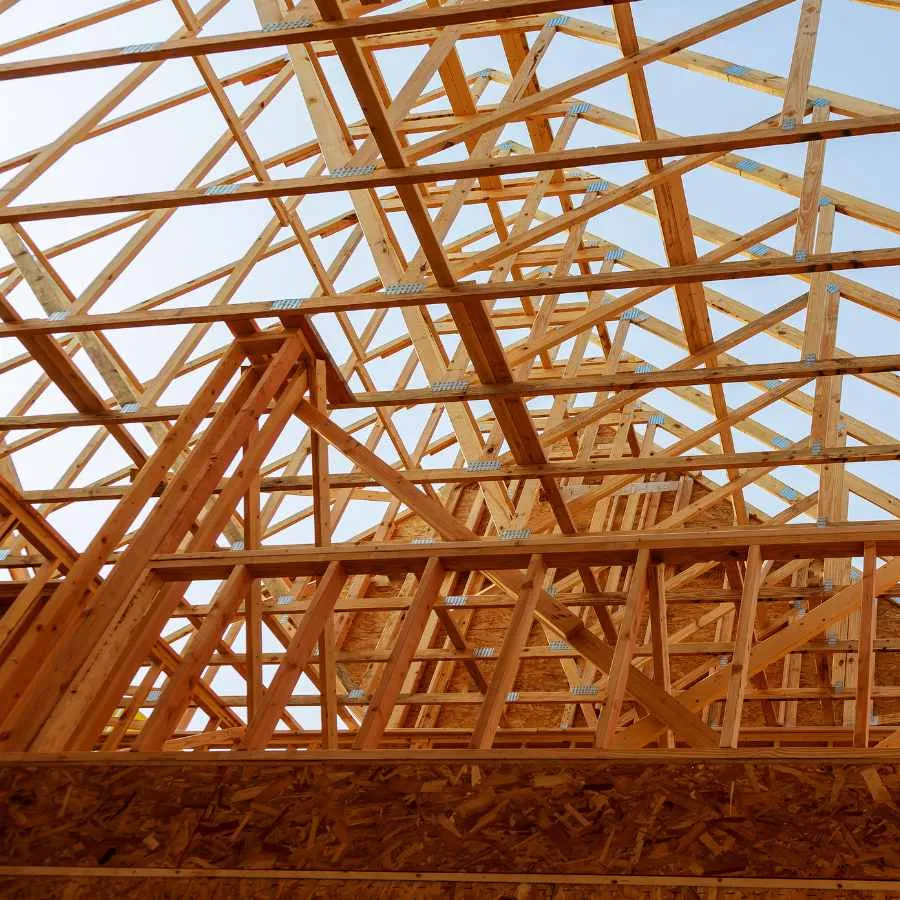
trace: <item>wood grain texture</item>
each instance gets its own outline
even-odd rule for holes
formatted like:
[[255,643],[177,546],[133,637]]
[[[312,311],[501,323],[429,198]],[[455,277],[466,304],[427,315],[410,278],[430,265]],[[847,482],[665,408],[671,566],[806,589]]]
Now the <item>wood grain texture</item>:
[[648,762],[571,759],[524,761],[342,762],[174,762],[164,767],[138,761],[115,768],[99,763],[9,764],[0,769],[0,785],[6,828],[0,841],[0,866],[208,870],[217,876],[226,870],[331,871],[394,873],[421,872],[535,877],[551,872],[574,876],[871,880],[900,879],[896,801],[900,793],[900,763],[876,766],[891,803],[874,802],[864,777],[865,762],[823,762],[786,754],[779,760],[744,758]]

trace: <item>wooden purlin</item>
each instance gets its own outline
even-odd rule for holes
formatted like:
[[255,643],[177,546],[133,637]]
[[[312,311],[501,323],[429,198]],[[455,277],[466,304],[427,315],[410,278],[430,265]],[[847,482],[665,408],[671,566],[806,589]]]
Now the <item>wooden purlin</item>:
[[[894,607],[900,508],[894,473],[900,442],[857,402],[854,379],[896,403],[898,356],[848,352],[847,323],[900,318],[898,298],[858,281],[851,270],[873,266],[889,279],[900,264],[900,212],[829,185],[824,161],[869,133],[896,141],[898,109],[812,84],[815,41],[830,12],[819,0],[753,0],[656,42],[639,36],[626,0],[595,2],[594,20],[570,18],[558,0],[415,6],[398,12],[355,3],[255,0],[260,28],[210,36],[203,29],[231,0],[169,0],[179,32],[158,43],[0,63],[0,80],[137,64],[59,137],[0,163],[13,176],[0,191],[0,234],[13,262],[0,270],[0,337],[25,349],[0,363],[0,381],[18,385],[0,434],[0,749],[19,752],[303,748],[330,753],[565,746],[645,752],[658,744],[699,754],[748,746],[891,747],[900,733],[900,692],[893,688],[900,632]],[[22,204],[16,199],[81,144],[142,125],[165,129],[165,111],[208,99],[225,129],[171,189]],[[179,209],[242,220],[263,201],[267,217],[229,262],[143,298],[114,299],[138,256],[154,259],[156,236],[176,233]],[[687,135],[665,131],[645,71],[655,62],[773,94],[778,111],[742,130]],[[692,214],[682,181],[711,167],[794,198],[737,232]],[[697,52],[694,44],[767,22],[777,9],[792,26],[781,76]],[[150,0],[128,0],[60,25],[42,22],[0,47],[4,55],[113,20],[137,21]],[[662,267],[604,231],[604,212],[629,209],[655,223]],[[118,108],[171,58],[195,69],[201,82],[124,114]],[[307,285],[261,301],[242,287],[266,262],[287,253]],[[802,280],[803,295],[756,309],[708,285],[733,280],[774,287],[785,276]],[[619,56],[559,82],[551,64],[562,43],[604,44]],[[273,100],[296,104],[308,134],[281,128],[282,145],[263,155],[258,138]],[[100,214],[118,218],[46,247],[27,223]],[[89,436],[52,481],[33,470],[32,456],[82,432]],[[803,177],[749,159],[746,151],[803,144]],[[163,341],[182,328],[149,378],[121,336]],[[877,249],[847,249],[837,241],[843,216],[883,230]],[[630,91],[634,116],[593,105],[590,90],[617,80]],[[219,73],[210,54],[272,47],[272,58]],[[99,270],[80,282],[67,275],[69,255],[85,246],[99,256]],[[604,178],[607,165],[638,161],[647,172],[621,186]],[[407,77],[399,79],[389,60],[398,48],[420,48]],[[462,66],[474,37],[489,68],[469,73]],[[82,540],[67,533],[63,510],[90,523]],[[870,772],[864,782],[881,803],[892,788]],[[761,358],[758,347],[771,338],[788,351]],[[231,172],[217,165],[231,148],[241,156]],[[657,366],[650,337],[673,351]],[[47,318],[26,316],[30,290]],[[872,522],[859,503],[874,504],[886,521]],[[257,92],[240,112],[236,88]],[[47,404],[55,386],[72,407]],[[712,311],[735,322],[713,331]],[[212,600],[192,600],[208,581]]]
[[[454,178],[506,174],[628,162],[643,159],[653,162],[671,156],[696,156],[715,152],[717,156],[734,150],[805,143],[820,144],[822,140],[900,131],[900,114],[892,114],[821,124],[814,121],[782,133],[754,129],[663,140],[648,139],[637,145],[606,145],[572,150],[474,159],[459,163],[439,163],[417,166],[385,166],[370,172],[313,178],[270,180],[250,167],[257,180],[249,185],[236,184],[233,191],[217,193],[204,188],[153,193],[120,195],[80,200],[13,206],[0,213],[0,222],[21,222],[198,205],[212,205],[285,196],[301,196],[355,189],[427,183]],[[262,169],[262,160],[256,160],[257,169]]]

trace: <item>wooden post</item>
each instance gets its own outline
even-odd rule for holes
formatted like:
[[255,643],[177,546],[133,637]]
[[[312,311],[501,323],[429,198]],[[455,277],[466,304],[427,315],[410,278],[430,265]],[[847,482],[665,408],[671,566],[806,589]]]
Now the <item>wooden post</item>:
[[722,747],[737,747],[738,745],[745,692],[749,675],[748,668],[756,619],[757,603],[761,580],[761,571],[762,561],[759,547],[754,545],[750,549],[748,553],[734,648],[727,691],[720,743]]
[[861,584],[859,642],[859,654],[854,726],[854,747],[868,748],[872,710],[871,705],[875,672],[874,643],[876,635],[877,613],[877,597],[875,593],[875,571],[877,554],[875,543],[867,542],[864,548],[863,573]]

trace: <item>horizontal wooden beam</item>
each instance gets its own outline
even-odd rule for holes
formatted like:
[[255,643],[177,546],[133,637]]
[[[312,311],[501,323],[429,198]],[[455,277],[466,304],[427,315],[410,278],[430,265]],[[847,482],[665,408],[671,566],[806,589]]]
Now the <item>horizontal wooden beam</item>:
[[[732,469],[739,470],[794,466],[810,466],[897,460],[900,456],[900,444],[865,446],[837,446],[814,450],[806,444],[788,450],[774,450],[729,454],[700,454],[676,457],[654,456],[636,458],[632,457],[527,465],[500,463],[495,467],[416,469],[397,469],[407,481],[418,484],[477,484],[482,482],[540,478],[596,478],[615,475],[679,474]],[[128,491],[128,484],[79,488],[46,488],[23,492],[23,498],[32,503],[64,503],[119,499]],[[265,493],[309,493],[313,486],[312,476],[272,476],[261,479],[260,490]],[[363,472],[329,474],[331,489],[366,488],[376,487],[379,483]],[[220,484],[214,491],[218,492],[225,486]]]
[[[795,700],[807,702],[820,702],[826,698],[852,700],[858,695],[856,688],[842,689],[822,687],[800,688],[747,689],[746,700]],[[437,705],[453,707],[482,705],[485,697],[480,691],[460,691],[456,692],[421,692],[397,695],[397,706],[420,706]],[[505,702],[522,707],[547,704],[562,705],[572,702],[573,696],[570,690],[529,690],[517,692],[519,696]],[[291,707],[317,708],[322,703],[318,693],[294,693],[289,695],[287,705]],[[372,703],[374,699],[368,695],[340,695],[335,703],[342,708],[363,708]],[[219,699],[230,707],[245,708],[247,704],[246,694],[220,694]],[[527,654],[528,659],[574,657],[578,655],[574,650],[562,652],[545,651]],[[876,690],[875,698],[900,699],[900,688],[887,687]],[[821,647],[809,647],[806,652],[845,654],[848,648],[838,649],[823,643]],[[469,653],[450,656],[455,661],[486,658]],[[265,658],[266,664],[274,664],[284,660],[284,654],[272,654]],[[150,710],[161,706],[160,700],[148,700],[143,705]],[[351,662],[364,663],[372,661],[353,654],[348,654]],[[445,656],[437,652],[433,655],[424,654],[422,658],[433,662]],[[714,655],[731,655],[734,650],[733,644]],[[713,655],[712,651],[704,652],[695,650],[692,655]],[[594,702],[599,702],[604,695],[597,689]],[[191,708],[200,708],[200,703],[195,700],[190,703]],[[497,648],[489,648],[494,651],[493,659],[497,663]],[[650,655],[645,648],[644,656]],[[376,663],[385,661],[376,659]]]
[[[748,700],[763,697],[777,699],[817,699],[825,696],[854,697],[856,688],[813,687],[748,689]],[[667,647],[668,654],[679,656],[715,656],[730,655],[734,649],[734,642],[723,641],[673,643]],[[439,649],[417,649],[410,660],[426,662],[474,660],[493,657],[473,648],[465,651]],[[836,641],[831,643],[823,639],[807,643],[793,651],[800,653],[855,653],[860,649],[859,641]],[[386,650],[357,651],[339,651],[336,656],[336,662],[349,664],[368,663],[388,663],[391,653]],[[573,648],[558,649],[548,644],[543,646],[525,646],[520,655],[522,659],[544,659],[577,658],[580,654]],[[244,652],[214,654],[210,657],[209,666],[231,666],[243,664],[247,658]],[[552,695],[546,702],[555,702],[562,693],[533,691],[521,694],[521,702],[545,702],[540,697]],[[899,639],[881,639],[872,646],[875,651],[896,652],[900,649]],[[900,685],[875,688],[875,697],[900,697]],[[283,659],[284,653],[272,652],[260,654],[260,662],[265,665],[276,665]],[[650,657],[654,654],[651,643],[635,646],[634,657]],[[410,694],[406,702],[416,703],[419,696]],[[466,694],[453,696],[466,696],[465,702],[473,702],[473,696]],[[570,701],[572,695],[562,692]],[[402,608],[409,610],[408,604]]]
[[[699,586],[692,589],[675,590],[667,592],[667,601],[671,604],[738,604],[742,592],[728,589]],[[335,612],[405,611],[410,604],[407,596],[379,596],[340,598],[335,607]],[[783,603],[797,601],[821,602],[831,594],[820,587],[797,587],[775,585],[761,588],[759,602]],[[622,592],[609,591],[596,594],[576,593],[558,593],[555,598],[569,607],[622,606],[626,595]],[[511,608],[515,600],[508,593],[481,593],[467,596],[465,605],[470,608],[499,609]],[[261,609],[264,616],[304,613],[308,607],[308,595],[300,595],[290,602],[266,601]],[[0,604],[9,603],[29,584],[24,581],[2,581],[0,585]],[[191,608],[189,612],[180,607],[172,612],[171,619],[199,619],[209,611],[208,606],[199,605]],[[900,638],[877,638],[874,647],[879,650],[900,651]],[[856,649],[856,641],[838,641],[836,645],[840,650],[849,652]],[[894,597],[900,590],[900,583],[883,592],[882,597]],[[61,582],[49,581],[44,594],[48,594]],[[848,585],[834,584],[832,590],[840,590]],[[672,652],[679,652],[680,644],[672,644]],[[377,651],[373,651],[373,658],[377,658]],[[440,603],[447,599],[441,596]]]
[[[852,746],[853,729],[833,725],[781,726],[749,725],[743,731],[744,746],[748,749],[775,742],[790,746]],[[592,743],[586,729],[520,728],[498,728],[495,746],[507,749],[519,747],[536,748],[559,746],[563,743],[574,749],[585,749]],[[467,739],[465,729],[446,727],[442,728],[396,728],[385,731],[385,747],[411,749],[420,746],[416,738],[431,740],[448,750],[464,747]],[[302,732],[275,732],[271,747],[281,749],[315,748],[321,745],[321,733],[310,730]],[[234,739],[229,737],[228,730],[212,734],[176,732],[178,739],[200,741],[193,746],[229,745],[233,748]],[[895,732],[897,725],[872,726],[873,737],[883,738]],[[340,748],[350,748],[352,744],[341,731],[338,742]],[[178,749],[171,745],[166,749]]]
[[[260,319],[280,318],[286,324],[296,323],[308,315],[369,309],[401,308],[453,303],[480,303],[489,300],[661,286],[857,269],[900,266],[900,246],[880,249],[813,254],[801,260],[790,257],[717,263],[707,263],[565,277],[545,277],[480,284],[465,281],[452,289],[429,287],[410,293],[379,292],[349,293],[299,299],[291,309],[285,309],[278,300],[215,307],[203,306],[166,310],[121,312],[91,315],[74,315],[64,319],[26,319],[16,323],[0,325],[0,337],[22,338],[39,334],[59,334],[141,327],[223,322],[237,323]],[[626,308],[612,300],[607,319],[618,319]],[[260,340],[270,340],[272,335],[262,334]]]
[[[753,748],[706,749],[700,748],[656,749],[651,752],[623,750],[606,751],[594,749],[582,750],[563,748],[548,750],[527,749],[471,750],[416,749],[411,751],[380,748],[364,756],[350,751],[312,751],[303,757],[303,762],[334,763],[344,766],[363,768],[383,762],[465,763],[542,762],[584,762],[639,763],[651,767],[675,763],[751,763],[755,761],[795,762],[800,763],[832,762],[856,768],[874,764],[900,765],[900,748],[872,748],[865,757],[852,749],[824,748],[797,749]],[[235,765],[235,758],[211,751],[198,750],[188,756],[159,752],[137,752],[125,754],[100,754],[83,751],[71,751],[52,753],[0,753],[2,766],[32,767],[95,767],[99,770],[151,766],[155,768],[202,767],[208,766],[229,768]],[[241,754],[241,763],[252,767],[284,764],[265,751],[248,751]]]
[[900,0],[856,0],[856,2],[894,11],[900,11]]
[[645,390],[706,384],[721,384],[815,376],[850,375],[871,372],[900,371],[900,355],[889,355],[735,366],[724,366],[683,370],[668,369],[643,373],[629,372],[560,378],[536,378],[525,381],[492,385],[472,384],[463,390],[441,390],[439,397],[430,387],[400,391],[358,392],[351,403],[333,404],[331,408],[377,407],[381,406],[400,407],[439,402],[483,400],[504,397],[556,396],[594,392],[609,392],[629,390]]
[[94,879],[140,880],[150,883],[155,879],[189,883],[194,880],[205,885],[211,880],[227,880],[267,882],[322,882],[382,885],[392,884],[399,885],[416,883],[458,885],[554,885],[588,888],[609,885],[615,888],[650,888],[665,889],[688,888],[731,889],[738,891],[791,891],[804,890],[883,892],[890,894],[900,889],[900,881],[879,879],[779,878],[728,876],[705,876],[595,875],[549,872],[541,874],[522,873],[508,874],[483,872],[403,871],[393,872],[354,870],[313,870],[248,868],[232,869],[188,868],[57,866],[0,866],[0,878],[15,879],[57,879],[76,884]]
[[[165,581],[224,580],[236,565],[245,565],[258,578],[320,576],[331,562],[339,561],[350,575],[419,573],[429,559],[437,556],[446,570],[463,572],[520,569],[535,552],[547,558],[548,567],[569,569],[582,565],[631,565],[640,549],[650,548],[655,562],[675,565],[698,562],[726,562],[740,558],[752,544],[760,544],[764,559],[782,561],[820,557],[849,558],[861,556],[866,541],[877,541],[879,552],[889,557],[900,554],[900,525],[890,520],[833,524],[821,527],[804,525],[773,526],[755,525],[746,528],[582,534],[572,538],[557,536],[476,541],[441,541],[413,544],[398,543],[334,544],[325,549],[304,545],[281,545],[276,549],[213,551],[202,553],[160,555],[153,558],[149,567]],[[34,556],[10,556],[0,560],[0,569],[38,567],[44,560]],[[116,563],[120,554],[111,553],[107,562]]]
[[[473,383],[464,389],[434,391],[429,388],[389,391],[359,392],[349,401],[329,404],[331,409],[403,407],[440,402],[487,400],[502,397],[560,396],[600,391],[608,392],[758,381],[813,376],[851,375],[900,371],[900,353],[879,356],[847,357],[809,361],[790,361],[752,365],[653,371],[644,373],[628,372],[559,378],[538,378],[505,384],[486,385]],[[132,411],[110,410],[108,414],[56,413],[0,417],[0,431],[96,426],[100,425],[173,421],[184,411],[182,406],[154,406]],[[211,416],[218,407],[211,408]]]
[[900,113],[800,125],[788,131],[772,127],[530,154],[472,158],[461,161],[415,166],[399,169],[377,168],[372,172],[289,179],[281,179],[245,184],[229,184],[226,191],[209,187],[14,206],[0,208],[0,223],[28,221],[173,208],[326,193],[508,174],[534,172],[713,153],[726,153],[733,150],[786,145],[838,138],[900,131]]
[[[436,8],[416,8],[400,12],[349,19],[339,22],[313,21],[298,15],[285,22],[285,27],[202,37],[191,37],[156,43],[142,43],[125,47],[0,64],[0,81],[156,61],[204,56],[214,54],[362,37],[510,18],[569,9],[571,0],[483,0],[483,2]],[[585,0],[584,7],[605,6],[630,0]]]
[[541,554],[550,568],[571,568],[580,564],[626,565],[633,562],[639,550],[650,549],[655,561],[676,564],[699,561],[723,561],[746,557],[747,547],[758,543],[764,560],[777,560],[822,557],[850,557],[862,555],[864,543],[876,541],[880,554],[888,556],[900,553],[900,524],[889,521],[835,524],[824,527],[799,525],[693,530],[580,534],[575,538],[557,536],[507,540],[441,541],[428,544],[373,543],[312,548],[306,545],[249,551],[233,551],[155,556],[150,566],[164,580],[222,580],[235,565],[245,565],[258,577],[321,575],[331,561],[339,561],[350,574],[381,572],[385,573],[419,571],[430,557],[439,557],[447,571],[526,568],[532,555]]

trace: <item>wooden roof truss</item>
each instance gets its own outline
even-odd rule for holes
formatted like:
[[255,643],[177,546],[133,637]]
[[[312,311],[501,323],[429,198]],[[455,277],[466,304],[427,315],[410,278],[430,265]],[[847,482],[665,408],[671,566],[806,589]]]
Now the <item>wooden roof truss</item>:
[[[888,396],[900,396],[900,355],[857,356],[837,344],[838,317],[850,306],[881,320],[900,319],[898,299],[855,278],[852,269],[900,266],[900,213],[822,182],[830,142],[900,130],[900,110],[810,84],[822,0],[754,0],[660,42],[637,35],[629,2],[593,0],[611,9],[612,28],[566,14],[560,0],[495,0],[382,9],[364,2],[255,0],[259,29],[206,37],[203,29],[230,0],[171,0],[182,24],[162,42],[0,63],[0,80],[127,66],[116,86],[56,138],[1,164],[0,237],[12,260],[0,273],[0,338],[21,348],[3,357],[0,379],[24,385],[0,421],[0,751],[299,749],[582,747],[895,746],[900,743],[900,689],[886,676],[900,643],[892,631],[900,545],[897,493],[859,464],[896,461],[899,443],[841,396],[851,377]],[[74,148],[208,97],[220,111],[224,131],[176,186],[163,191],[25,203],[18,198]],[[268,204],[268,222],[240,257],[129,304],[102,301],[180,209],[214,205],[224,213]],[[656,61],[780,98],[776,114],[736,131],[681,136],[658,128],[644,69]],[[790,208],[740,234],[690,213],[683,179],[702,168],[786,194]],[[694,45],[795,5],[798,37],[784,77],[696,51]],[[298,92],[315,136],[266,156],[251,140],[251,125],[282,92]],[[315,280],[308,296],[255,299],[242,288],[256,268],[285,253]],[[633,210],[657,222],[666,263],[659,265],[602,231],[608,210]],[[118,109],[167,60],[190,60],[201,83],[125,113]],[[795,298],[761,310],[727,295],[723,283],[779,276],[798,282]],[[0,46],[5,55],[165,0],[130,0]],[[134,329],[149,340],[177,325],[179,338],[147,379],[114,341]],[[29,452],[78,431],[61,478],[25,488]],[[540,65],[560,35],[586,48],[580,74],[548,87]],[[841,216],[882,229],[884,249],[833,250],[833,234]],[[84,247],[107,255],[94,280],[76,293],[61,274],[68,254]],[[753,149],[799,144],[807,155],[802,178],[752,158]],[[508,68],[466,71],[461,50],[473,38],[499,47]],[[34,239],[35,222],[105,216],[51,246]],[[593,104],[588,92],[617,78],[627,83],[634,116]],[[389,91],[381,61],[399,47],[419,51],[403,87]],[[337,66],[366,117],[348,122],[332,82]],[[272,56],[222,73],[215,54],[263,48]],[[775,408],[807,422],[796,441],[771,428]],[[670,363],[643,358],[633,349],[640,333],[669,348]],[[643,166],[635,179],[617,185],[603,167],[628,161]],[[764,338],[784,352],[745,363],[742,348]],[[877,508],[880,521],[853,520],[851,496]],[[671,318],[640,306],[673,290]],[[329,195],[330,217],[303,214],[320,193]],[[789,481],[801,469],[814,473],[815,489],[799,491]],[[217,164],[236,147],[243,162],[227,173]],[[595,47],[615,48],[613,61],[593,66]],[[89,535],[72,533],[72,510],[81,510]],[[753,500],[756,490],[778,500],[778,512]],[[235,87],[256,92],[245,106],[234,105]],[[350,354],[333,359],[337,328]],[[44,315],[24,315],[28,291]]]

